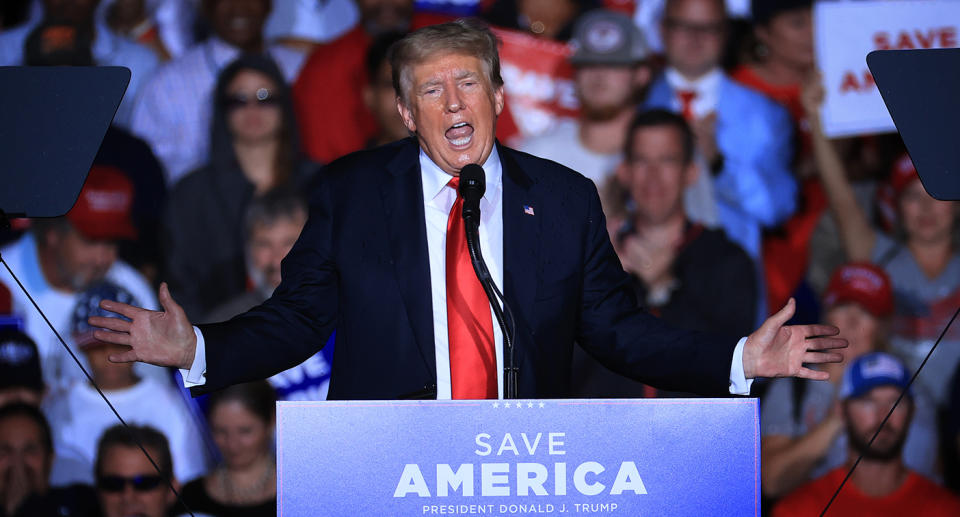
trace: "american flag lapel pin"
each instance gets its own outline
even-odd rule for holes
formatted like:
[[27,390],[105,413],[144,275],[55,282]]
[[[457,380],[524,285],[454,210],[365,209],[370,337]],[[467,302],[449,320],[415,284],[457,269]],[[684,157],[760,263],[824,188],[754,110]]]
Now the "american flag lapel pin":
[[532,206],[528,205],[524,205],[523,210],[524,214],[532,216],[536,215],[535,214],[534,209]]

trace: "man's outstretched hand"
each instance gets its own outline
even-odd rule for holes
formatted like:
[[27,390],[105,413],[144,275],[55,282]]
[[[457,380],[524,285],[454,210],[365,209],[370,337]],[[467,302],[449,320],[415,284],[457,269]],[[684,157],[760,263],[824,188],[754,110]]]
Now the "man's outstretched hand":
[[818,380],[826,380],[830,378],[827,372],[806,368],[805,364],[837,363],[843,361],[843,356],[837,349],[845,348],[848,344],[844,338],[834,337],[840,332],[836,327],[827,325],[811,325],[783,326],[795,313],[795,300],[791,298],[783,309],[766,320],[763,325],[748,337],[743,349],[743,365],[746,378],[771,377],[795,377]]
[[97,330],[94,334],[95,338],[103,342],[129,346],[130,350],[108,356],[111,362],[127,362],[140,361],[156,365],[188,369],[193,363],[196,347],[196,337],[192,326],[181,307],[171,297],[167,284],[162,283],[159,290],[159,301],[164,311],[153,311],[110,300],[104,300],[99,304],[102,308],[126,317],[133,321],[127,321],[119,318],[99,317],[91,317],[88,321],[90,325],[108,330]]

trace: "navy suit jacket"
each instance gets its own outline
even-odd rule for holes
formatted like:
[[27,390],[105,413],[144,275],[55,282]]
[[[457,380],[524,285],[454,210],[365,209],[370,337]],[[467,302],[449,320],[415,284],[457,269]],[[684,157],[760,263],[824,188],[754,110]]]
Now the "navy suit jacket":
[[[336,328],[337,337],[329,395],[333,399],[388,399],[436,396],[436,370],[431,290],[418,144],[411,138],[376,149],[354,153],[327,165],[313,194],[309,219],[298,241],[282,264],[282,282],[272,297],[261,305],[227,322],[200,326],[206,345],[206,384],[196,391],[208,391],[236,383],[267,377],[309,358]],[[516,319],[516,360],[519,371],[519,395],[523,398],[565,397],[569,393],[573,345],[578,344],[612,370],[663,389],[721,395],[728,393],[730,367],[736,340],[673,329],[640,309],[608,236],[596,189],[592,181],[558,164],[498,145],[503,168],[503,227],[504,293]],[[535,215],[524,214],[524,205],[533,207]]]

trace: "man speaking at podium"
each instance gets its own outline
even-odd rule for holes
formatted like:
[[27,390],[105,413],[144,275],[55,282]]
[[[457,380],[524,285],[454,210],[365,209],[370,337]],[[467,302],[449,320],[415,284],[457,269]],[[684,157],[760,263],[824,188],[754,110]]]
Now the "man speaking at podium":
[[338,334],[329,394],[330,399],[490,398],[503,397],[503,337],[471,264],[464,235],[463,203],[457,192],[460,170],[469,164],[482,164],[487,187],[481,201],[480,246],[494,282],[502,288],[515,320],[515,348],[519,398],[551,398],[569,395],[572,348],[576,342],[610,369],[659,388],[713,395],[748,393],[751,378],[781,376],[826,379],[828,374],[803,365],[841,361],[838,349],[847,345],[833,326],[782,326],[793,315],[793,300],[747,338],[724,338],[673,329],[640,310],[610,242],[596,189],[590,180],[558,164],[504,147],[494,140],[496,121],[505,103],[495,35],[475,22],[461,20],[418,30],[397,43],[390,52],[398,109],[413,138],[347,156],[327,166],[312,200],[309,221],[282,265],[282,283],[267,302],[227,322],[193,327],[162,284],[160,294],[163,313],[105,300],[102,307],[131,319],[91,318],[98,339],[132,347],[110,360],[139,361],[181,368],[186,384],[201,392],[276,374],[312,356],[335,328]]

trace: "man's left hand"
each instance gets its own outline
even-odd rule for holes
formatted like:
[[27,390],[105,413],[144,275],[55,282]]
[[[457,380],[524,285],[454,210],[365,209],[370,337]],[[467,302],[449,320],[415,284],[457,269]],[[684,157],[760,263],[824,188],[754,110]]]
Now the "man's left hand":
[[766,320],[763,325],[748,337],[743,349],[743,365],[746,378],[771,377],[794,377],[818,380],[829,380],[828,372],[808,368],[804,365],[842,362],[843,355],[835,350],[848,347],[846,339],[835,337],[840,332],[837,327],[826,325],[809,325],[787,326],[783,325],[794,315],[796,301],[791,298],[783,309]]

